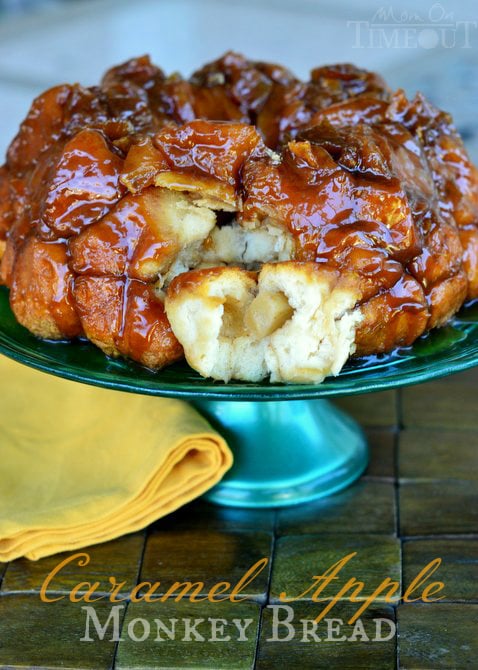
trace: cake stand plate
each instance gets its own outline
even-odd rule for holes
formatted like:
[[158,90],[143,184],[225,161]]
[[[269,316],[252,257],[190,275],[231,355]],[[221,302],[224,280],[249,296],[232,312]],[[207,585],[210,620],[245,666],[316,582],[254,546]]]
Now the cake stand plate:
[[225,437],[233,450],[235,461],[233,468],[206,497],[214,502],[226,505],[252,507],[275,507],[300,503],[325,496],[343,488],[360,476],[368,463],[367,446],[361,429],[355,422],[328,402],[327,398],[385,390],[422,382],[464,370],[478,364],[478,304],[474,303],[463,309],[450,324],[421,338],[411,347],[397,350],[391,354],[352,360],[338,376],[328,378],[321,384],[221,383],[202,378],[184,363],[175,364],[159,372],[153,372],[130,361],[108,358],[89,342],[50,342],[37,339],[16,322],[8,304],[8,289],[0,286],[0,352],[16,361],[63,378],[112,389],[150,395],[180,398],[191,401]]

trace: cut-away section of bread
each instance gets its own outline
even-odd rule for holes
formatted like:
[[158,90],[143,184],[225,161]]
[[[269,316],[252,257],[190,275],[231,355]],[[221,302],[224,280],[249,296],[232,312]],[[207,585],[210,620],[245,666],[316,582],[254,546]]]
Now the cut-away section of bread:
[[291,236],[283,228],[273,224],[265,223],[259,228],[245,229],[236,220],[232,219],[228,224],[214,227],[204,239],[184,247],[178,254],[166,273],[160,276],[158,282],[159,287],[167,287],[175,277],[182,273],[192,270],[226,266],[239,266],[246,270],[256,270],[264,263],[280,262],[293,259],[294,251],[294,246]]
[[198,270],[177,276],[168,288],[165,302],[166,312],[174,333],[184,349],[187,362],[203,376],[225,381],[232,379],[256,382],[268,377],[274,382],[321,383],[326,376],[338,374],[349,357],[355,351],[355,331],[363,316],[356,306],[360,295],[354,275],[340,276],[338,272],[312,263],[283,262],[264,265],[258,274],[235,267],[227,267]]
[[[246,270],[255,270],[261,267],[263,263],[269,263],[290,260],[294,257],[295,245],[291,235],[284,226],[275,224],[269,219],[264,220],[260,225],[244,227],[235,213],[231,211],[226,217],[219,215],[219,209],[210,209],[214,205],[204,200],[198,200],[192,193],[155,188],[160,194],[160,200],[168,202],[168,207],[159,215],[157,228],[164,238],[180,240],[181,244],[171,249],[167,263],[163,263],[158,274],[157,287],[166,289],[176,276],[191,270],[228,266],[239,266]],[[192,225],[197,221],[203,225]]]
[[127,195],[101,221],[89,226],[70,242],[71,266],[74,272],[81,275],[100,276],[124,276],[142,281],[157,282],[159,288],[166,287],[175,276],[192,269],[233,264],[242,266],[247,269],[255,268],[264,262],[276,262],[293,258],[294,244],[290,235],[284,228],[266,221],[256,228],[246,229],[239,224],[233,213],[219,224],[217,211],[201,204],[188,193],[150,186],[140,193]]

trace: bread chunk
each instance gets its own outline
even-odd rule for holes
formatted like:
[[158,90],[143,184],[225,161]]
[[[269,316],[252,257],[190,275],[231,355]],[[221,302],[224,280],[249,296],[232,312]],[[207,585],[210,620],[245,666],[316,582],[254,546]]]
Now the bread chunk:
[[175,361],[182,357],[182,349],[173,333],[165,315],[163,303],[154,292],[153,287],[137,280],[127,280],[119,278],[82,276],[76,279],[74,287],[74,296],[79,316],[86,336],[106,354],[114,357],[123,356],[134,360],[154,369],[158,369]]
[[196,271],[181,275],[174,280],[168,289],[165,303],[167,315],[174,333],[183,346],[188,363],[204,376],[225,381],[232,379],[258,381],[268,377],[274,382],[319,383],[328,375],[337,374],[355,348],[355,329],[363,318],[357,305],[360,296],[357,282],[352,276],[340,277],[338,272],[310,263],[286,263],[264,264],[258,275],[231,267]]
[[146,281],[156,281],[160,273],[166,273],[181,254],[194,254],[214,227],[216,220],[213,210],[196,205],[186,194],[150,187],[140,193],[124,197],[109,215],[86,229],[70,243],[73,270],[79,274],[126,276]]
[[59,242],[49,243],[30,236],[23,245],[14,265],[14,276],[10,294],[10,304],[17,320],[39,338],[54,339],[74,338],[82,333],[81,324],[76,312],[72,291],[74,276],[67,265],[67,246]]

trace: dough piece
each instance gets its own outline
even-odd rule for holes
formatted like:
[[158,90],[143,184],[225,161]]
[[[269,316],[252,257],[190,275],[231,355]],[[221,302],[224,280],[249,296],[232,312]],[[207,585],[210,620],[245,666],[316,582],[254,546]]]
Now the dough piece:
[[258,381],[268,376],[274,382],[319,383],[329,374],[337,375],[355,348],[355,331],[363,316],[356,306],[360,297],[358,283],[353,275],[340,276],[339,272],[311,263],[284,262],[264,265],[257,276],[237,268],[219,268],[190,272],[175,278],[167,292],[165,306],[173,331],[183,346],[188,363],[203,376],[226,381],[233,379]]

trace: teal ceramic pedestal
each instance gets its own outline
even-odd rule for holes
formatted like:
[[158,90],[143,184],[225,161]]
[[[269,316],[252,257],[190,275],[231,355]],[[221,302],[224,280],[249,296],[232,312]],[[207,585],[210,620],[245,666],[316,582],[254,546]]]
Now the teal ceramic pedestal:
[[246,507],[275,507],[302,503],[329,495],[347,486],[361,475],[368,463],[368,451],[365,438],[359,426],[349,417],[325,400],[251,402],[207,401],[195,401],[194,405],[224,436],[234,452],[234,466],[221,482],[205,496],[207,500],[223,505]]

